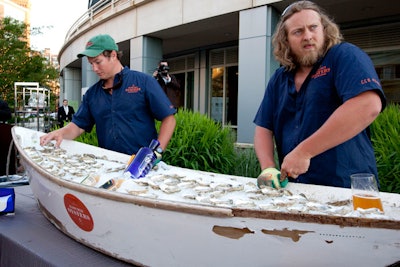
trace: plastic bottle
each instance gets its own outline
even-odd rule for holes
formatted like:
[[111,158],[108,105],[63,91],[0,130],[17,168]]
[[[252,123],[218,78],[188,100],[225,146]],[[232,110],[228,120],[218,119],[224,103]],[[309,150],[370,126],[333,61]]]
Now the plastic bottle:
[[124,176],[127,176],[131,178],[136,179],[143,177],[150,171],[156,158],[155,151],[159,145],[160,144],[158,140],[153,139],[150,144],[149,147],[143,147],[139,149],[139,150],[133,159],[127,167],[124,172]]
[[81,184],[92,186],[94,186],[99,182],[100,178],[100,176],[96,174],[90,174],[84,178],[81,182]]

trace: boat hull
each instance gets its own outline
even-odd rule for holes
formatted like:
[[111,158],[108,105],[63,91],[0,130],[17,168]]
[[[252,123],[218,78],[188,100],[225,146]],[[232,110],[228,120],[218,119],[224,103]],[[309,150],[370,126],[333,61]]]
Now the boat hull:
[[[299,266],[386,266],[400,261],[400,228],[398,219],[384,219],[348,218],[344,217],[270,211],[257,211],[245,209],[216,207],[140,197],[86,186],[55,177],[47,172],[29,158],[24,151],[24,147],[30,142],[32,134],[41,134],[19,127],[13,127],[13,136],[25,169],[30,179],[30,186],[44,215],[61,231],[85,245],[121,260],[140,266],[287,266],[295,264]],[[129,156],[71,141],[63,140],[63,146],[68,150],[83,150],[127,160]],[[382,199],[391,202],[400,200],[397,194],[383,194]],[[337,195],[343,197],[348,195],[348,189],[338,189]],[[299,191],[314,187],[299,185]],[[310,190],[321,191],[322,186]],[[398,211],[395,206],[392,212],[396,215]]]

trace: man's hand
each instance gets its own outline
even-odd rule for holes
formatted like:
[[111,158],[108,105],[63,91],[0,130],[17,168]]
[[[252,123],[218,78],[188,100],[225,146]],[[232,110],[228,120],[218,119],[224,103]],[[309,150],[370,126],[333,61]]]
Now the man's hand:
[[158,70],[155,70],[153,73],[153,77],[156,78],[157,78],[158,72]]
[[40,137],[40,145],[42,146],[46,145],[49,141],[55,140],[56,142],[55,147],[60,147],[60,145],[63,139],[72,140],[79,136],[80,135],[84,132],[84,130],[80,128],[75,124],[72,121],[65,126],[59,129],[53,131],[47,134]]
[[154,153],[156,157],[156,158],[153,163],[153,167],[157,165],[162,159],[162,154],[161,154],[156,151]]
[[60,145],[63,139],[63,136],[59,128],[58,130],[56,130],[40,137],[40,145],[43,146],[45,145],[52,140],[55,140],[56,142],[55,147],[60,147]]
[[307,172],[310,165],[310,161],[311,157],[308,154],[302,153],[300,149],[297,148],[295,149],[285,156],[281,165],[281,174],[285,176],[288,176],[292,178],[297,179],[299,175],[303,174]]

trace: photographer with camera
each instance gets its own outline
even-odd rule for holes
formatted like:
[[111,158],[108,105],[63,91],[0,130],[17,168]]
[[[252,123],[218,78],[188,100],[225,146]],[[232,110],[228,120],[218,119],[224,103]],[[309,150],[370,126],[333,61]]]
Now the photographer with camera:
[[162,59],[159,63],[157,68],[153,73],[153,77],[157,80],[159,84],[174,106],[177,109],[180,105],[180,85],[176,78],[173,74],[169,74],[170,69],[166,60]]

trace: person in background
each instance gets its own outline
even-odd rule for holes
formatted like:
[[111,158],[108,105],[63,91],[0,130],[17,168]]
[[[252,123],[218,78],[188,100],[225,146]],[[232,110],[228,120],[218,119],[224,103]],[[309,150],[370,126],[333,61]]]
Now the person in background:
[[[40,137],[40,144],[44,145],[52,140],[56,140],[55,146],[59,146],[63,139],[73,139],[85,132],[90,132],[95,124],[99,146],[103,148],[131,155],[136,153],[142,147],[148,146],[153,138],[160,142],[158,153],[166,148],[172,136],[176,123],[174,115],[176,110],[171,103],[154,78],[150,75],[124,67],[121,62],[122,53],[111,36],[105,34],[95,36],[87,42],[85,50],[78,54],[79,58],[86,56],[94,72],[99,76],[100,80],[90,87],[85,94],[81,104],[68,125]],[[160,129],[158,134],[155,126],[155,119],[161,121]]]
[[153,77],[157,80],[159,84],[174,106],[177,109],[180,105],[180,85],[176,78],[173,74],[169,74],[170,67],[169,69],[168,62],[164,59],[162,59],[159,63],[157,68],[153,73]]
[[[12,112],[7,102],[3,100],[0,100],[0,130],[1,134],[0,143],[0,176],[8,174],[15,174],[16,170],[15,165],[15,153],[13,149],[11,151],[10,150],[10,146],[13,141],[11,131],[13,125],[5,123],[12,117]],[[9,155],[9,150],[11,153]]]
[[68,105],[68,100],[66,99],[63,100],[63,105],[58,108],[57,116],[59,125],[60,125],[61,128],[64,124],[64,122],[70,122],[72,119],[72,117],[75,112],[73,107]]
[[289,176],[289,181],[303,183],[350,188],[350,174],[364,172],[373,173],[377,178],[377,170],[374,152],[369,136],[369,126],[384,108],[386,101],[379,79],[370,58],[360,48],[343,41],[338,27],[319,6],[309,1],[298,1],[289,6],[281,16],[273,36],[274,55],[281,65],[271,78],[267,86],[265,94],[254,120],[255,127],[254,146],[263,173],[258,177],[259,185],[264,183],[269,172],[276,171],[273,154],[275,140],[280,166],[280,181]]
[[0,122],[4,123],[11,119],[12,115],[11,109],[9,107],[7,102],[3,100],[0,100]]

